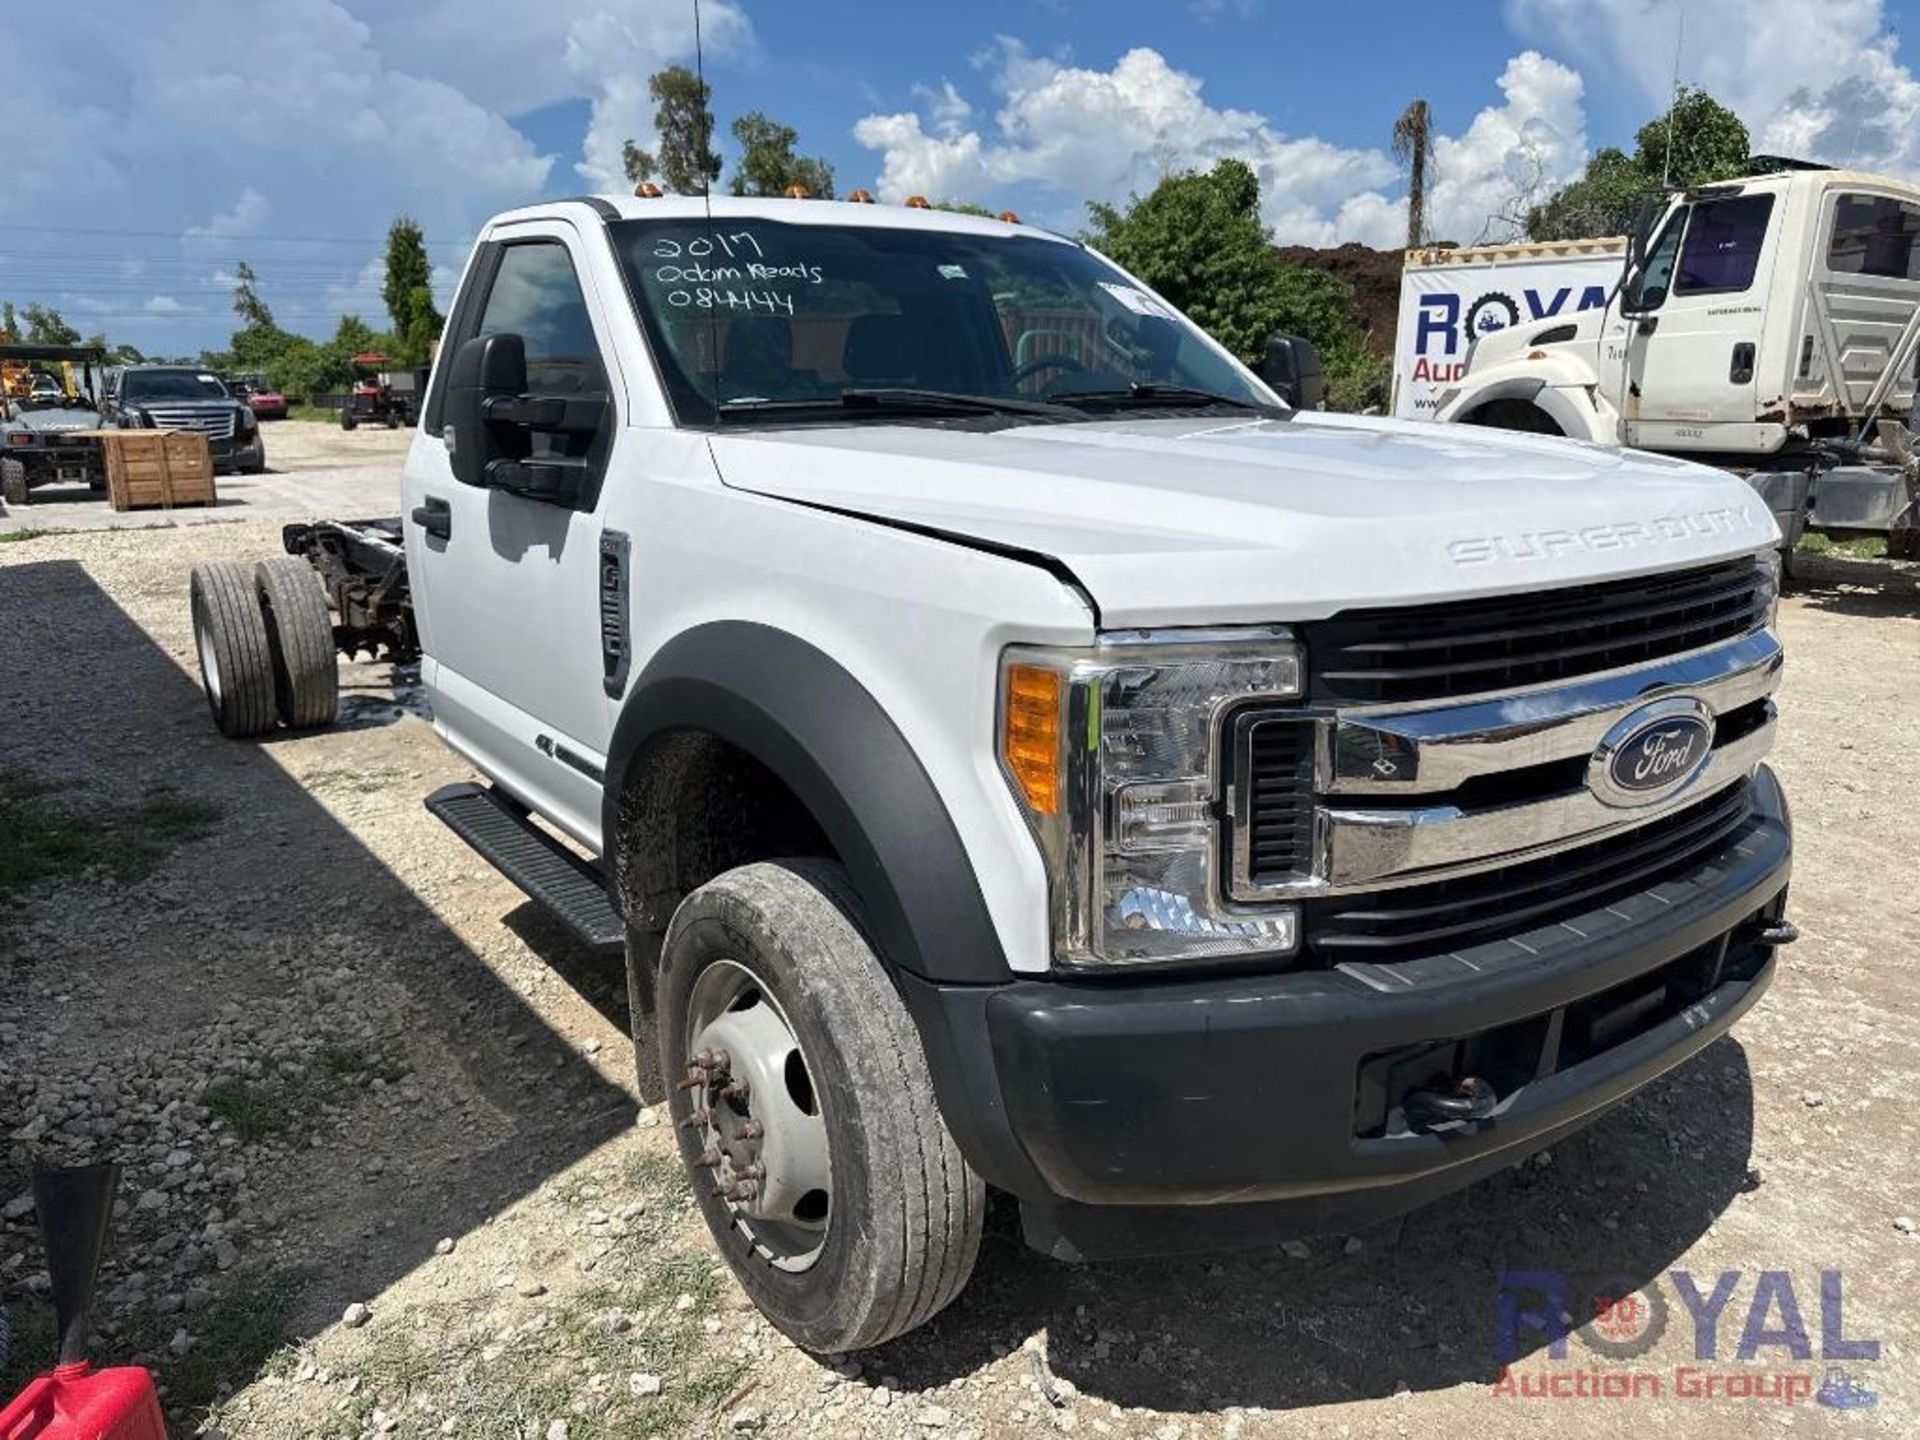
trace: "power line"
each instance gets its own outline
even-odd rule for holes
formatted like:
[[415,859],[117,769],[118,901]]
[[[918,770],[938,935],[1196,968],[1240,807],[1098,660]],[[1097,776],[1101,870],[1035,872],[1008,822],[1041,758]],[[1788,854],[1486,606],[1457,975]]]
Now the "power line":
[[[82,235],[106,237],[156,238],[180,241],[213,242],[240,247],[256,243],[386,245],[386,235],[364,237],[281,235],[263,234],[223,235],[200,231],[183,231],[57,226],[14,223],[0,223],[0,231],[62,235]],[[431,248],[466,248],[471,241],[428,241],[423,238],[423,243]]]

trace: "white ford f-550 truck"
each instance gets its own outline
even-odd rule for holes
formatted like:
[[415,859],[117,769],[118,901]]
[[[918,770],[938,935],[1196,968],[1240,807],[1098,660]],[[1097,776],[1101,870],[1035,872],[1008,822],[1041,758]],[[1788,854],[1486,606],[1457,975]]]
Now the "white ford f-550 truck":
[[229,734],[328,717],[334,645],[420,652],[436,730],[488,778],[430,796],[432,809],[593,946],[626,957],[644,1094],[666,1094],[707,1223],[748,1292],[780,1329],[818,1352],[874,1344],[926,1321],[962,1289],[976,1255],[988,1185],[1017,1196],[1028,1241],[1068,1260],[1252,1244],[1375,1221],[1506,1165],[1567,1134],[1713,1041],[1762,994],[1785,940],[1790,823],[1765,755],[1775,733],[1777,530],[1743,483],[1687,463],[1527,436],[1297,411],[1147,288],[1080,244],[1012,221],[833,201],[592,198],[516,210],[489,223],[464,274],[404,473],[403,522],[289,527],[290,558],[196,572],[193,600],[210,705]]

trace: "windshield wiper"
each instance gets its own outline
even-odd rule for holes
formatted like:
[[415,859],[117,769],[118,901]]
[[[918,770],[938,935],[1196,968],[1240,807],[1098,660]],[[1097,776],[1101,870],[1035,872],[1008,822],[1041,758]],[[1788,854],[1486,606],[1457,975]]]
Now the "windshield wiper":
[[1124,406],[1137,404],[1220,405],[1272,414],[1285,413],[1277,407],[1250,399],[1221,394],[1196,387],[1136,382],[1123,389],[1063,390],[1049,393],[1046,398],[1054,404],[1071,406],[1086,402]]
[[996,414],[1056,418],[1063,412],[1058,404],[917,388],[855,388],[844,389],[836,396],[789,399],[742,400],[720,403],[716,412],[723,418],[751,417],[758,414],[785,414],[797,412],[831,412],[896,410],[924,414]]

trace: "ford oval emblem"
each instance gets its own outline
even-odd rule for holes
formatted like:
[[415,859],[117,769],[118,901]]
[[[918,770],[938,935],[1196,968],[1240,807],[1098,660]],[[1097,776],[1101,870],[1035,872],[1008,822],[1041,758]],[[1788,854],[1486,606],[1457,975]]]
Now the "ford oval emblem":
[[1700,701],[1687,697],[1672,697],[1638,708],[1619,721],[1602,740],[1589,765],[1589,788],[1605,803],[1623,808],[1647,805],[1672,796],[1696,778],[1711,756],[1714,734],[1713,716]]

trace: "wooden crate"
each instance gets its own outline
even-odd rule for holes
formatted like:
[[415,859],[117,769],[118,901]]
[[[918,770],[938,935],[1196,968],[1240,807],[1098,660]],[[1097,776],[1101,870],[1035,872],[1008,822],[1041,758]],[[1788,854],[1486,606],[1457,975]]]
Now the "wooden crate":
[[211,505],[218,502],[208,439],[202,434],[184,431],[140,429],[94,431],[102,443],[111,506],[116,511],[180,505]]

